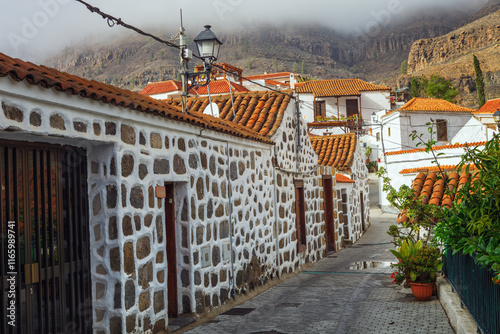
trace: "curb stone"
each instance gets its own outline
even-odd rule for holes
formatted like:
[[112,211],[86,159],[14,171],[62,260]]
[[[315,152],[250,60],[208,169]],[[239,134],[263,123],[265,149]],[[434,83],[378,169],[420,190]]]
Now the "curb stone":
[[445,311],[456,334],[474,334],[478,333],[477,325],[467,310],[461,307],[461,302],[457,294],[453,292],[451,286],[446,278],[440,277],[437,280],[437,285],[440,303]]

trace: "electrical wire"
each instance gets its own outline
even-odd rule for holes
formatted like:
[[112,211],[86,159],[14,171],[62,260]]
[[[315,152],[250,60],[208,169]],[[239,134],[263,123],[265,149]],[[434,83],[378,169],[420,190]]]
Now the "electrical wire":
[[89,11],[97,14],[101,16],[102,18],[107,20],[109,27],[112,27],[116,25],[120,25],[128,29],[135,31],[135,32],[145,36],[150,37],[157,41],[166,45],[180,50],[180,46],[162,39],[133,26],[126,23],[121,20],[121,18],[116,18],[109,14],[103,12],[98,8],[93,6],[82,0],[74,0],[86,6]]

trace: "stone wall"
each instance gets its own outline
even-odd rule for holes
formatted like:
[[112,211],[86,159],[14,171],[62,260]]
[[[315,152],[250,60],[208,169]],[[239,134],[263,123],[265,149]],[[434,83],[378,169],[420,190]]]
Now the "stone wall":
[[[0,137],[4,138],[74,145],[86,148],[88,165],[89,220],[93,309],[92,320],[95,333],[156,332],[167,328],[167,260],[164,199],[155,198],[155,188],[169,182],[175,184],[175,202],[179,313],[190,312],[202,313],[211,307],[217,307],[230,296],[234,270],[235,292],[240,293],[263,284],[275,275],[293,271],[305,262],[319,260],[325,249],[323,201],[319,180],[322,174],[332,174],[330,169],[316,166],[317,157],[310,144],[305,125],[301,119],[301,149],[297,148],[295,114],[292,103],[287,110],[281,127],[272,139],[276,141],[276,147],[208,131],[201,133],[200,128],[129,110],[12,81],[6,88],[16,92],[12,95],[0,94]],[[306,208],[307,251],[297,255],[294,179],[304,180]],[[231,252],[235,262],[231,266]],[[232,232],[233,244],[229,243]]]
[[361,196],[362,196],[364,207],[364,212],[363,212],[365,224],[365,231],[370,225],[369,206],[370,208],[369,196],[368,171],[364,160],[364,155],[358,142],[355,150],[354,159],[351,169],[351,177],[355,182],[352,187],[351,194],[348,196],[352,199],[350,208],[351,216],[351,224],[348,235],[344,235],[344,239],[348,239],[353,243],[358,240],[363,232],[362,227],[362,213]]

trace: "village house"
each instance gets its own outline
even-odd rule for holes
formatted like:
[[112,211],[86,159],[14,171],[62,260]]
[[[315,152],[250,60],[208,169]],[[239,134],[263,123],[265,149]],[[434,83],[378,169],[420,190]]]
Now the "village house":
[[255,91],[265,90],[263,86],[267,87],[271,89],[294,89],[298,82],[298,74],[290,72],[286,72],[268,73],[266,72],[260,75],[253,75],[247,76],[242,82],[243,86],[250,90]]
[[335,214],[335,239],[337,242],[336,247],[342,247],[347,244],[355,243],[368,228],[370,225],[369,204],[369,195],[368,172],[364,159],[364,154],[358,139],[354,133],[348,133],[350,134],[322,136],[311,136],[311,141],[313,148],[318,155],[318,164],[324,166],[329,166],[335,169],[335,177],[337,184],[336,190],[337,192],[336,201],[337,211]]
[[[190,96],[204,96],[229,93],[246,92],[250,89],[243,87],[241,78],[243,70],[226,63],[218,63],[217,67],[213,67],[211,75],[212,75],[212,81],[206,86],[194,88],[188,91]],[[140,93],[151,97],[158,100],[173,98],[180,98],[182,94],[182,88],[181,81],[175,80],[164,81],[149,83]],[[195,72],[201,72],[204,70],[203,65],[195,66]]]
[[364,150],[371,148],[373,153],[367,158],[373,161],[377,160],[376,142],[373,132],[374,127],[370,126],[372,112],[386,112],[391,109],[390,92],[390,87],[377,85],[358,79],[334,79],[332,80],[322,80],[308,81],[296,89],[301,102],[301,111],[310,129],[310,133],[315,135],[353,133],[359,133],[359,141]]
[[[375,113],[381,125],[374,133],[378,142],[383,137],[386,152],[404,150],[412,148],[417,148],[418,141],[413,141],[410,136],[413,130],[423,134],[422,138],[425,142],[430,139],[430,135],[427,130],[429,121],[434,120],[435,124],[433,130],[437,133],[433,136],[436,141],[436,145],[444,145],[448,143],[471,118],[475,109],[465,108],[442,99],[422,98],[417,97],[412,99],[399,109],[385,113],[383,112]],[[380,149],[379,156],[382,154]]]
[[[431,137],[426,124],[434,120],[433,131],[435,131],[433,138],[436,142],[433,148],[441,154],[439,158],[440,164],[451,170],[459,163],[464,152],[466,144],[473,145],[484,145],[484,140],[482,135],[484,126],[472,117],[473,109],[465,108],[441,99],[414,98],[399,109],[387,113],[381,116],[378,122],[381,126],[374,132],[378,142],[379,166],[385,168],[393,186],[397,189],[404,184],[410,185],[417,172],[432,170],[436,165],[432,162],[436,159],[431,153],[427,153],[422,146],[417,146],[419,140],[413,141],[410,136],[413,130],[422,135],[422,140],[426,143]],[[384,209],[389,211],[393,210],[387,200],[386,195],[382,190],[382,180],[379,180],[379,205]],[[385,152],[382,152],[382,140],[384,144]],[[377,119],[383,112],[374,115]]]
[[486,103],[478,110],[471,113],[483,124],[485,124],[488,129],[495,131],[497,130],[497,124],[493,118],[493,113],[500,109],[500,98],[486,101]]
[[[334,219],[335,181],[330,166],[318,166],[318,158],[309,139],[305,122],[296,111],[290,93],[250,92],[237,94],[233,104],[229,95],[212,98],[220,110],[220,119],[204,114],[208,102],[196,96],[189,100],[187,113],[182,112],[176,105],[34,64],[0,54],[0,161],[2,245],[6,242],[6,223],[13,220],[17,244],[16,270],[26,283],[15,287],[17,293],[26,297],[16,308],[21,332],[128,333],[165,331],[169,320],[182,313],[201,314],[224,303],[230,297],[252,289],[282,274],[294,272],[305,263],[319,260],[331,246],[325,236]],[[350,228],[355,236],[360,222],[356,217]],[[5,270],[2,266],[2,290],[6,291]],[[7,330],[2,316],[2,332]]]

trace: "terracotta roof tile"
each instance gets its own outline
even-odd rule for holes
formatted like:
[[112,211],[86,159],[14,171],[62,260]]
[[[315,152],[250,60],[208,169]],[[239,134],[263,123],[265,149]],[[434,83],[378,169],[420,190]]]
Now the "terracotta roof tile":
[[[217,104],[219,108],[219,118],[231,124],[235,124],[255,132],[262,136],[269,138],[275,134],[281,124],[285,110],[286,110],[290,101],[290,96],[270,91],[251,91],[247,92],[233,94],[234,111],[234,115],[232,107],[231,98],[230,94],[211,97],[212,102]],[[188,100],[187,106],[191,113],[201,114],[208,105],[209,101],[208,97],[193,97]],[[181,103],[180,99],[168,99],[163,101],[167,104],[179,107]],[[291,94],[291,90],[284,91],[284,93]]]
[[259,75],[255,75],[247,76],[245,77],[251,80],[269,79],[285,77],[289,77],[291,74],[295,74],[291,72],[278,72],[276,73],[271,73]]
[[473,114],[480,114],[493,113],[498,109],[500,109],[500,99],[492,99],[494,100],[489,100],[477,111],[473,112]]
[[297,93],[310,93],[317,97],[344,96],[356,96],[361,95],[361,92],[368,91],[386,91],[391,89],[389,87],[377,85],[358,79],[337,79],[333,80],[321,80],[307,81],[301,86],[296,88]]
[[355,183],[355,181],[348,177],[344,175],[340,174],[337,173],[335,176],[337,184],[338,183]]
[[[475,146],[483,146],[486,144],[486,140],[481,142],[466,143],[460,144],[454,144],[438,146],[433,146],[432,149],[435,150],[439,150],[450,149]],[[425,148],[420,148],[416,149],[413,149],[397,151],[387,152],[385,154],[386,156],[397,155],[416,153],[425,151]]]
[[180,81],[172,80],[168,80],[170,81],[166,81],[150,83],[140,92],[140,94],[145,95],[150,95],[159,94],[181,90],[181,83]]
[[474,109],[466,108],[447,101],[442,99],[422,98],[415,97],[402,106],[398,111],[412,111],[435,112],[458,112],[471,113],[475,111]]
[[318,165],[331,166],[341,170],[350,168],[354,160],[354,154],[356,147],[356,136],[352,133],[341,135],[320,136],[322,137],[311,136],[310,138],[312,146],[318,156]]
[[[203,87],[195,88],[190,91],[190,94],[197,95],[197,94],[202,95],[208,95],[208,89],[210,90],[210,94],[222,94],[229,93],[229,86],[227,80],[218,80],[216,81],[211,81],[208,86]],[[233,94],[236,92],[246,92],[250,90],[234,82],[230,81],[231,86],[231,90]]]
[[[404,169],[399,172],[401,174],[407,174],[423,172],[435,172],[435,173],[439,172],[439,167],[435,166],[428,166],[430,167],[426,167],[410,168]],[[456,165],[442,165],[441,168],[444,172],[454,171],[458,168],[457,167]],[[470,170],[474,170],[476,169],[475,165],[470,165]]]
[[[147,85],[140,93],[144,95],[149,95],[160,94],[178,91],[182,89],[181,82],[173,80],[168,81],[151,83]],[[200,87],[197,89],[194,88],[190,90],[190,95],[207,95],[209,89],[211,94],[220,94],[229,93],[229,86],[227,80],[218,80],[216,81],[211,81],[208,86]],[[231,88],[233,93],[238,92],[246,92],[250,90],[236,83],[231,82]]]
[[[473,171],[469,175],[465,170],[459,173],[456,171],[445,173],[445,179],[444,179],[434,172],[427,174],[420,172],[415,178],[412,184],[412,188],[415,192],[415,196],[421,200],[423,204],[430,204],[450,208],[453,204],[458,190],[462,188],[471,177],[473,182],[477,177],[477,172]],[[410,220],[404,211],[398,215],[398,224]]]
[[178,106],[167,104],[144,95],[95,81],[82,78],[41,65],[37,65],[17,59],[12,58],[0,52],[0,77],[10,76],[14,80],[19,82],[24,81],[29,84],[70,94],[75,95],[120,107],[153,114],[186,123],[235,136],[273,144],[270,140],[249,129],[213,117],[209,115],[183,113]]

